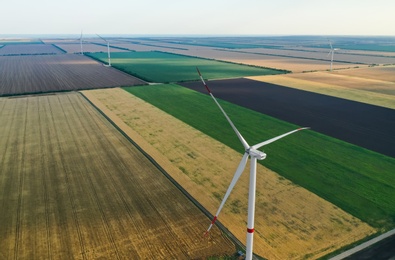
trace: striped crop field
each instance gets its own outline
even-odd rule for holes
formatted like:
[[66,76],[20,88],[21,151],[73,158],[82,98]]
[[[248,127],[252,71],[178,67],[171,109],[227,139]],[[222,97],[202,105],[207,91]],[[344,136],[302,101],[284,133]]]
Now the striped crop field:
[[214,256],[224,256],[234,254],[235,246],[217,229],[213,230],[211,239],[203,239],[202,234],[209,219],[170,182],[153,164],[78,93],[9,98],[0,98],[0,135],[6,137],[0,139],[1,150],[0,159],[0,259],[199,259]]

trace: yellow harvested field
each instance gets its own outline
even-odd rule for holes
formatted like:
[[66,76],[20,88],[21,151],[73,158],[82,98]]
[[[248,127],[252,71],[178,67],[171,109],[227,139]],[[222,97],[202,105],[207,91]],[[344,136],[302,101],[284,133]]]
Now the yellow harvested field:
[[[242,156],[239,152],[231,149],[164,112],[121,89],[117,88],[102,90],[82,91],[84,95],[123,129],[135,141],[147,152],[180,184],[211,213],[215,213]],[[317,196],[285,179],[261,165],[258,165],[256,212],[254,247],[255,253],[269,259],[294,259],[317,258],[375,232],[373,228],[357,219]],[[218,218],[240,241],[245,242],[246,232],[248,181],[248,164],[246,171],[237,184]]]
[[393,66],[382,66],[363,68],[354,69],[346,70],[342,70],[336,71],[337,74],[342,75],[354,77],[360,77],[360,78],[376,80],[392,82],[395,83],[395,65],[391,65]]
[[248,77],[249,79],[261,81],[284,86],[313,92],[332,96],[356,101],[369,104],[395,109],[395,83],[388,81],[386,81],[347,76],[336,72],[331,73],[321,72],[315,72],[313,73],[290,74],[282,75]]
[[0,146],[2,150],[0,158],[0,259],[201,259],[211,256],[232,255],[237,248],[216,228],[211,239],[203,239],[202,234],[209,219],[189,200],[133,145],[78,93],[0,99],[0,136]]

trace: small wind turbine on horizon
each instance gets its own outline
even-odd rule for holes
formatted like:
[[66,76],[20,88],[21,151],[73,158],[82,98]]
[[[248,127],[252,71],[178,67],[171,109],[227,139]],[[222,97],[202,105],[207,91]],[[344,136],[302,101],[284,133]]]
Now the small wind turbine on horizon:
[[82,38],[83,34],[81,29],[81,33],[80,37],[79,41],[80,39],[80,44],[81,52],[80,52],[82,56],[84,54],[83,49],[83,43]]
[[339,48],[333,48],[331,41],[327,40],[329,41],[329,44],[331,49],[328,54],[327,56],[331,55],[330,71],[331,72],[332,72],[333,60],[335,51],[339,50]]
[[108,41],[99,35],[98,34],[96,35],[107,43],[108,60],[108,65],[104,65],[110,67],[111,67],[111,63],[110,50],[109,41]]
[[250,163],[249,195],[248,196],[248,215],[247,228],[246,251],[246,259],[251,260],[253,253],[253,238],[254,228],[255,206],[256,184],[256,176],[257,160],[262,160],[266,158],[266,154],[263,152],[258,150],[259,148],[269,144],[295,132],[306,129],[310,129],[308,127],[300,128],[286,133],[257,144],[250,146],[239,132],[210,90],[204,80],[198,68],[196,68],[202,82],[209,94],[222,112],[225,117],[245,149],[245,152],[239,164],[232,180],[218,209],[214,217],[205,234],[206,236],[217,219],[220,212],[234,187],[245,168],[249,156],[251,158]]

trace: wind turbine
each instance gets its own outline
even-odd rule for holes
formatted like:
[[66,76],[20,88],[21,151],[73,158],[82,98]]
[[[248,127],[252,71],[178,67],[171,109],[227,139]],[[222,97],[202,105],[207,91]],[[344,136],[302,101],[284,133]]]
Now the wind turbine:
[[206,89],[225,117],[242,144],[245,150],[245,152],[239,164],[232,180],[218,209],[214,217],[205,234],[206,236],[217,219],[220,212],[243,171],[246,165],[249,156],[251,158],[250,163],[249,193],[248,198],[248,216],[247,227],[246,250],[246,259],[248,260],[252,259],[253,249],[254,218],[255,214],[255,205],[256,183],[256,176],[257,160],[262,160],[266,158],[266,154],[264,152],[257,150],[261,147],[271,143],[300,130],[309,129],[308,127],[297,129],[254,145],[250,146],[242,136],[214,96],[205,82],[198,68],[197,69],[201,80]]
[[327,56],[331,55],[330,71],[332,72],[332,66],[333,64],[334,52],[340,49],[338,48],[333,48],[333,47],[330,41],[328,39],[330,46],[331,50],[329,52]]
[[108,41],[99,35],[98,34],[96,35],[107,43],[108,60],[108,65],[106,66],[111,67],[111,63],[110,50],[109,41]]
[[81,31],[80,40],[81,54],[81,55],[85,54],[83,52],[83,46],[82,37],[83,33],[82,35],[82,29]]

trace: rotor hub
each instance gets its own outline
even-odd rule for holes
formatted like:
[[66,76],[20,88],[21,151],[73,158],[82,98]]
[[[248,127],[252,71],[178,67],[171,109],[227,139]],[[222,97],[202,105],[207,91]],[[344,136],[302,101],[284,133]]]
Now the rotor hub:
[[267,155],[263,152],[255,149],[250,148],[245,151],[252,157],[256,158],[257,160],[261,160],[265,159]]

